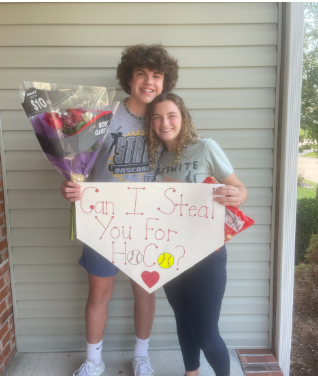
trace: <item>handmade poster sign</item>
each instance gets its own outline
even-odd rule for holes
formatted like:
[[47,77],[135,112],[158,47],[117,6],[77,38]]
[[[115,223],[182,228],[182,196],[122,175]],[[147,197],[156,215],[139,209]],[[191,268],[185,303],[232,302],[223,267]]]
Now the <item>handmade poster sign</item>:
[[76,224],[77,238],[101,254],[150,293],[154,291],[210,254],[224,244],[224,229],[225,207],[213,201],[214,191],[220,185],[177,183],[80,183],[82,191],[81,200],[76,202]]

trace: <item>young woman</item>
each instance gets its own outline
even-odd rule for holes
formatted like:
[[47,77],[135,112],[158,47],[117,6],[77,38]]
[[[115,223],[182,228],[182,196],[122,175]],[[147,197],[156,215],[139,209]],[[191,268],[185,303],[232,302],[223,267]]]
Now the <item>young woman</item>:
[[[159,95],[149,106],[146,121],[147,138],[150,164],[154,167],[157,161],[157,156],[161,155],[157,171],[157,180],[201,183],[209,176],[213,176],[224,185],[216,190],[216,194],[225,196],[215,198],[220,204],[238,207],[246,200],[247,194],[245,186],[238,180],[230,163],[222,150],[215,141],[208,139],[201,139],[194,128],[190,115],[181,98],[174,94],[169,93]],[[220,250],[212,253],[207,257],[180,275],[164,285],[166,296],[175,313],[178,335],[186,371],[186,376],[199,376],[199,369],[200,349],[202,349],[207,360],[215,372],[216,376],[230,376],[230,370],[229,355],[223,339],[219,336],[218,323],[226,282],[226,249],[224,245]]]

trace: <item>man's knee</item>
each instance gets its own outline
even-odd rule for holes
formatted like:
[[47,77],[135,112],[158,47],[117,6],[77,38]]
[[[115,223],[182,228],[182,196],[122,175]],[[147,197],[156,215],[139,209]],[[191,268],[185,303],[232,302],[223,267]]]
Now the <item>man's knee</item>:
[[88,302],[93,304],[96,305],[108,305],[109,302],[112,294],[112,290],[108,291],[102,290],[100,291],[90,291],[88,297]]
[[90,302],[93,304],[108,304],[110,299],[111,298],[114,287],[114,280],[109,278],[106,279],[108,280],[104,280],[97,278],[93,277],[90,277],[89,293],[88,298],[88,302]]

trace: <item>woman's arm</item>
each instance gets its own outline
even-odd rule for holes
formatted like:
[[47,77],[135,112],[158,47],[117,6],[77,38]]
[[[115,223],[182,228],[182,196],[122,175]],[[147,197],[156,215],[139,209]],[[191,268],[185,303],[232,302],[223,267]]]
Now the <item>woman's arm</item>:
[[225,195],[225,197],[215,197],[214,200],[223,205],[227,206],[231,206],[238,207],[246,201],[247,197],[247,191],[245,187],[239,180],[234,172],[223,180],[220,181],[221,184],[225,184],[225,186],[220,187],[216,189],[215,194],[218,195]]

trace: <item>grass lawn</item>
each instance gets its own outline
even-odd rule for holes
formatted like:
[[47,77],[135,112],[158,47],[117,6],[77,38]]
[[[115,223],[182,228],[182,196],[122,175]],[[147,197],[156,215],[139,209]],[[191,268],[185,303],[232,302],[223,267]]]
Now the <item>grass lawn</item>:
[[298,187],[297,190],[297,199],[308,198],[314,198],[316,194],[317,183],[316,183],[306,180],[303,181],[313,186],[313,188],[306,188]]
[[308,153],[301,156],[304,157],[318,158],[315,152],[310,152]]

